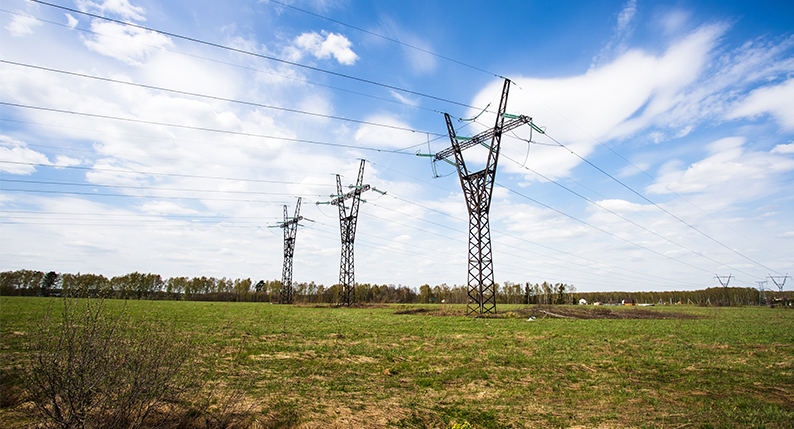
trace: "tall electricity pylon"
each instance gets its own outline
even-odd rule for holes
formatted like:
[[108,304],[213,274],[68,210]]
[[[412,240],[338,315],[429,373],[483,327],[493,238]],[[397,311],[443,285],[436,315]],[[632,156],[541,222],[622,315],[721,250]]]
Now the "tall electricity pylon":
[[786,274],[785,276],[772,276],[771,274],[768,276],[779,289],[780,292],[782,292],[786,281],[786,279],[791,277]]
[[[518,116],[506,114],[507,99],[511,80],[505,79],[496,119],[494,127],[470,138],[457,136],[453,127],[451,117],[445,113],[445,118],[451,143],[451,147],[435,154],[434,161],[443,160],[453,154],[467,205],[469,217],[468,264],[468,298],[467,314],[477,313],[479,314],[496,313],[496,291],[494,285],[494,277],[489,220],[489,212],[498,159],[502,133],[516,128],[524,124],[529,124],[534,129],[542,133],[541,129],[532,124],[532,119],[522,115]],[[468,171],[461,151],[476,145],[482,145],[490,150],[484,170],[473,172]]]
[[732,275],[726,276],[728,277],[724,276],[715,275],[715,277],[720,283],[723,287],[725,292],[726,298],[728,302],[728,305],[731,306],[731,303],[729,294],[727,289],[732,277]]
[[767,281],[757,281],[757,282],[759,286],[759,306],[768,304],[768,301],[765,294],[765,286],[767,283]]
[[282,274],[282,284],[279,303],[284,304],[292,304],[294,299],[294,289],[292,283],[293,260],[298,222],[304,218],[299,215],[301,204],[301,197],[298,197],[297,204],[294,217],[288,217],[288,207],[284,204],[284,221],[278,225],[284,230],[284,260]]
[[[340,175],[336,174],[337,188],[337,194],[331,195],[332,199],[328,204],[337,205],[339,209],[340,228],[342,248],[341,255],[339,283],[341,287],[339,305],[349,306],[355,303],[355,296],[354,289],[355,285],[354,264],[354,243],[359,207],[361,201],[361,194],[371,189],[382,194],[386,193],[363,183],[364,166],[366,161],[362,158],[356,184],[350,185],[351,191],[343,194],[343,190]],[[347,199],[351,199],[349,210],[344,203]]]

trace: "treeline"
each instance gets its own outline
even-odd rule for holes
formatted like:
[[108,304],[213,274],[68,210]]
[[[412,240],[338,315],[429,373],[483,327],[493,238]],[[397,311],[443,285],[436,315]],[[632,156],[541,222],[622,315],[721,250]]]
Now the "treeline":
[[701,290],[689,291],[641,292],[600,292],[580,293],[577,297],[585,299],[590,303],[600,302],[605,303],[613,302],[618,303],[630,297],[636,303],[661,304],[690,304],[720,306],[745,305],[765,305],[774,303],[776,299],[791,301],[794,297],[794,292],[788,291],[783,292],[767,290],[762,294],[758,289],[749,287],[714,287]]
[[[575,304],[578,299],[575,294],[575,286],[563,283],[554,284],[545,282],[539,284],[523,283],[514,283],[506,280],[503,285],[495,284],[497,304]],[[418,303],[453,303],[460,304],[467,303],[468,297],[468,291],[466,286],[449,286],[445,284],[432,287],[426,284],[419,287]]]
[[[110,278],[94,274],[76,274],[23,270],[0,272],[0,296],[65,296],[128,299],[212,301],[261,302],[279,302],[282,284],[279,280],[234,279],[207,277],[173,277],[165,279],[156,274],[136,272]],[[631,298],[635,303],[664,304],[684,303],[719,306],[732,305],[766,305],[777,299],[794,300],[794,292],[765,291],[766,301],[756,288],[710,288],[694,291],[640,292],[595,292],[577,293],[575,286],[564,283],[514,283],[508,281],[496,286],[498,304],[577,304],[582,298],[589,303],[619,303]],[[354,292],[355,301],[359,303],[385,303],[464,304],[468,302],[468,291],[466,286],[444,284],[433,286],[426,284],[419,287],[418,291],[403,285],[381,285],[365,283],[356,285]],[[337,303],[340,296],[341,286],[335,285],[328,287],[311,282],[294,284],[294,301],[300,303]]]
[[[260,280],[255,283],[250,279],[234,279],[207,277],[173,277],[165,279],[156,274],[136,272],[110,278],[94,274],[77,274],[19,270],[0,273],[0,295],[13,296],[82,296],[127,299],[214,301],[265,302],[279,302],[282,283],[278,280]],[[440,303],[463,304],[469,300],[467,286],[441,284],[436,286],[424,285],[419,288],[419,292],[407,286],[363,283],[355,286],[354,293],[355,301],[361,303]],[[504,285],[496,285],[498,304],[571,304],[576,302],[574,286],[560,283],[554,284],[545,282],[538,285],[505,282]],[[341,291],[341,285],[326,286],[311,282],[294,284],[294,300],[299,303],[337,303]]]
[[[102,275],[59,273],[25,270],[0,272],[0,296],[44,296],[95,297],[125,299],[261,302],[279,302],[282,284],[280,280],[260,280],[255,283],[250,278],[234,279],[207,277],[173,277],[166,279],[157,274],[135,272],[121,276],[108,278]],[[356,302],[365,303],[418,303],[416,291],[406,286],[359,284],[355,289]],[[294,284],[294,300],[300,303],[337,303],[342,288],[338,285],[328,287],[311,282]]]

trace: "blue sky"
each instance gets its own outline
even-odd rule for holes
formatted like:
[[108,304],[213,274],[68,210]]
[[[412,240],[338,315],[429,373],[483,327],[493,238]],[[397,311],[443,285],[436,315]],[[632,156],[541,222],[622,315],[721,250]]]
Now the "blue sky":
[[[54,0],[49,4],[20,0],[4,0],[0,10],[0,270],[31,269],[116,275],[137,271],[182,276],[276,279],[281,277],[282,234],[276,227],[286,203],[292,213],[298,196],[303,198],[302,214],[310,219],[298,232],[293,279],[330,285],[338,281],[340,246],[336,208],[318,204],[335,192],[335,174],[341,174],[344,186],[354,182],[361,157],[367,160],[365,182],[388,192],[383,196],[370,192],[361,208],[356,239],[356,281],[417,286],[466,283],[467,213],[456,171],[447,163],[432,164],[415,153],[436,152],[450,146],[442,111],[450,114],[460,135],[473,135],[491,126],[504,76],[512,79],[507,112],[531,116],[546,136],[521,128],[504,136],[490,215],[496,282],[570,282],[580,290],[682,290],[718,286],[715,275],[734,275],[731,285],[756,287],[769,276],[794,275],[794,27],[794,10],[780,2],[522,2],[202,1]],[[471,169],[482,165],[485,149],[475,147],[463,153]]]

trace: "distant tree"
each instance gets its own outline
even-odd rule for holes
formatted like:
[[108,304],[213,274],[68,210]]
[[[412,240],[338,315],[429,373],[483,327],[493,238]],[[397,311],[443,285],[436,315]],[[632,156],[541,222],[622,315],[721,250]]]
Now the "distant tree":
[[165,289],[167,293],[172,294],[180,294],[184,293],[187,287],[190,280],[186,277],[172,277],[167,280],[165,285]]
[[419,298],[420,302],[423,303],[430,303],[432,299],[434,301],[431,287],[427,284],[423,284],[425,285],[420,286],[419,291],[420,291]]
[[59,279],[59,275],[53,271],[49,271],[44,277],[41,284],[40,295],[47,297],[51,295],[51,292],[54,287]]
[[15,271],[7,271],[0,273],[0,295],[10,296],[11,295],[16,295],[19,293],[18,288],[19,279],[18,281],[19,274]]

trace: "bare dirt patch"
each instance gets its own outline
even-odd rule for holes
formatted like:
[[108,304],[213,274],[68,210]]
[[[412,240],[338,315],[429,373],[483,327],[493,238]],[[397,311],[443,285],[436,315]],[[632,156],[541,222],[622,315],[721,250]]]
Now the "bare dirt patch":
[[527,317],[546,318],[595,319],[697,319],[698,316],[684,313],[653,310],[641,308],[627,308],[613,309],[606,307],[584,306],[534,306],[522,309],[513,312],[518,315]]

